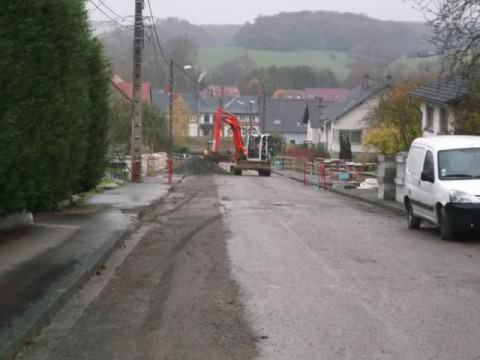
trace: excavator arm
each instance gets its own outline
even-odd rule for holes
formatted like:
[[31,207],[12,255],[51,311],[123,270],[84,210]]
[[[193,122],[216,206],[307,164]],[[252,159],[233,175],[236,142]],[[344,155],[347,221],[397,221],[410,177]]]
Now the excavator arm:
[[233,115],[224,111],[222,108],[217,108],[215,115],[215,121],[214,125],[213,134],[212,153],[218,155],[220,148],[221,137],[222,131],[222,126],[224,123],[230,126],[232,133],[233,137],[233,141],[235,148],[235,152],[234,161],[245,157],[245,150],[241,133],[241,128],[238,119]]

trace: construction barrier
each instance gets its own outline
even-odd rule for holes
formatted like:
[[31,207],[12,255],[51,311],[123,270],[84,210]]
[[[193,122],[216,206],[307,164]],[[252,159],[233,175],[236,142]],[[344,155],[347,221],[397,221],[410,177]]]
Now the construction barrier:
[[310,159],[298,157],[276,157],[273,161],[273,169],[276,170],[291,172],[298,178],[303,174],[303,181],[306,186],[313,186],[321,188],[326,188],[339,183],[352,185],[359,184],[369,178],[376,178],[377,163],[358,163],[335,159],[319,158]]

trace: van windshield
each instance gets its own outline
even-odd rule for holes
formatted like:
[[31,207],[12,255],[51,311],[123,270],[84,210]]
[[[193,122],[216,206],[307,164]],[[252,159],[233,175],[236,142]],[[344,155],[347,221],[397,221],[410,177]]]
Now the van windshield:
[[469,149],[459,149],[443,151],[439,152],[438,156],[439,170],[439,177],[443,180],[457,180],[480,179],[480,148],[471,148]]

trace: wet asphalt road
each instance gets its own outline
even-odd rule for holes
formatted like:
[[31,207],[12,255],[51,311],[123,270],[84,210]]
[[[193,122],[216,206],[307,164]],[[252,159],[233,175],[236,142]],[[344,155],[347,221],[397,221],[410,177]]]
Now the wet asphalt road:
[[264,178],[248,176],[190,177],[145,218],[145,229],[108,263],[104,274],[93,279],[19,358],[28,360],[65,359],[206,359],[265,359],[334,360],[339,359],[472,360],[480,358],[480,240],[472,239],[456,243],[441,241],[434,230],[411,231],[406,229],[404,220],[396,215],[331,193],[304,187],[300,184],[281,177]]
[[414,232],[406,228],[404,220],[394,214],[326,192],[307,188],[281,177],[264,178],[244,176],[240,177],[217,177],[216,182],[224,210],[224,222],[232,234],[227,243],[234,278],[239,283],[248,318],[254,331],[269,338],[259,344],[261,359],[466,359],[480,359],[480,239],[468,238],[461,242],[443,242],[432,228]]

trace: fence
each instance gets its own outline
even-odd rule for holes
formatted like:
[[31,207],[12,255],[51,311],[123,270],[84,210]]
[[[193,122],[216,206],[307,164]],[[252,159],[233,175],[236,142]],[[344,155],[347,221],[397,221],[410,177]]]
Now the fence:
[[333,159],[320,158],[310,159],[299,157],[278,157],[273,159],[273,169],[279,171],[288,172],[297,179],[303,179],[305,186],[313,186],[326,188],[339,183],[348,184],[359,184],[369,178],[376,178],[377,163],[356,163]]
[[[171,177],[171,172],[182,165],[182,164],[190,157],[184,154],[173,154],[173,162],[169,168],[166,153],[161,153],[157,154],[144,154],[142,157],[142,176],[153,177],[166,174]],[[129,181],[131,169],[130,168],[131,156],[117,156],[117,155],[107,159],[108,164],[106,170],[105,176],[110,179],[117,180]]]

